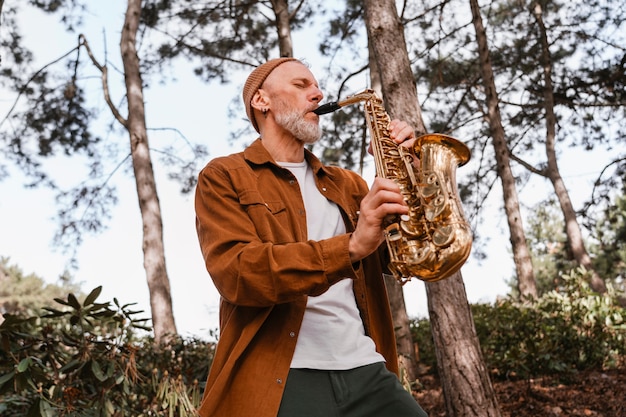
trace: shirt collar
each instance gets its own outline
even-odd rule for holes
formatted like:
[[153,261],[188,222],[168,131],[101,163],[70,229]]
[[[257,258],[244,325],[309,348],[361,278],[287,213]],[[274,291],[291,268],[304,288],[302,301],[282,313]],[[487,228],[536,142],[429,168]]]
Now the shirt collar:
[[[260,138],[258,138],[249,146],[244,151],[244,156],[246,160],[254,164],[258,165],[269,164],[267,163],[278,166],[272,157],[265,147],[264,147]],[[318,174],[321,169],[326,175],[330,174],[326,168],[316,156],[305,148],[305,158],[311,167],[314,173]]]

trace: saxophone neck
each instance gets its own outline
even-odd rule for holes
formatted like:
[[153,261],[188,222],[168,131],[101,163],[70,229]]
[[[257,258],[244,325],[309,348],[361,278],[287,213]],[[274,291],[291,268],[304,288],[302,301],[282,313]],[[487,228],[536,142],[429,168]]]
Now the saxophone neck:
[[367,89],[363,91],[354,95],[348,97],[337,103],[341,107],[348,105],[355,104],[359,102],[365,101],[369,101],[373,99],[378,102],[382,102],[374,90],[370,89]]

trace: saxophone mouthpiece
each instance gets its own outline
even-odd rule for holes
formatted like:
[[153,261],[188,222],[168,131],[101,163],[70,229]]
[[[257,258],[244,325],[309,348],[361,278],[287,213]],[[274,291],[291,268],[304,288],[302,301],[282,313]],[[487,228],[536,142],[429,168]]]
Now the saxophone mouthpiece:
[[316,109],[313,112],[318,115],[321,115],[333,112],[341,108],[341,107],[338,102],[330,102],[320,106]]

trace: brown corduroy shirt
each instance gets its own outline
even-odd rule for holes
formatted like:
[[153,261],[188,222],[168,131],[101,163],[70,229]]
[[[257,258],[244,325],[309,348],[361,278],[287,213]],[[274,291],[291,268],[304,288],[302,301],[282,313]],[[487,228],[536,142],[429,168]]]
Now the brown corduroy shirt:
[[396,346],[391,316],[378,252],[355,264],[351,263],[348,250],[349,233],[354,230],[361,200],[367,192],[367,184],[355,172],[324,165],[307,150],[306,158],[313,169],[318,190],[340,208],[348,233],[320,241],[308,241],[305,210],[298,183],[292,174],[275,163],[259,139],[243,152],[214,159],[200,173],[196,193],[196,224],[201,250],[209,273],[221,296],[220,315],[220,336],[207,381],[200,412],[202,417],[276,417],[279,408],[308,297],[322,294],[333,284],[342,279],[353,279],[355,296],[367,334],[373,339],[379,352],[385,357],[387,369],[398,374]]

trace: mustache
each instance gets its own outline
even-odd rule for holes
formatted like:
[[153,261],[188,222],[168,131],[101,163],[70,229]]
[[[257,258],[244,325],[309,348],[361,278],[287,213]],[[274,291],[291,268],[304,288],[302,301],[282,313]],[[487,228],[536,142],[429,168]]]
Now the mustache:
[[317,114],[316,111],[319,107],[320,106],[316,104],[311,106],[306,110],[305,114],[312,112]]

